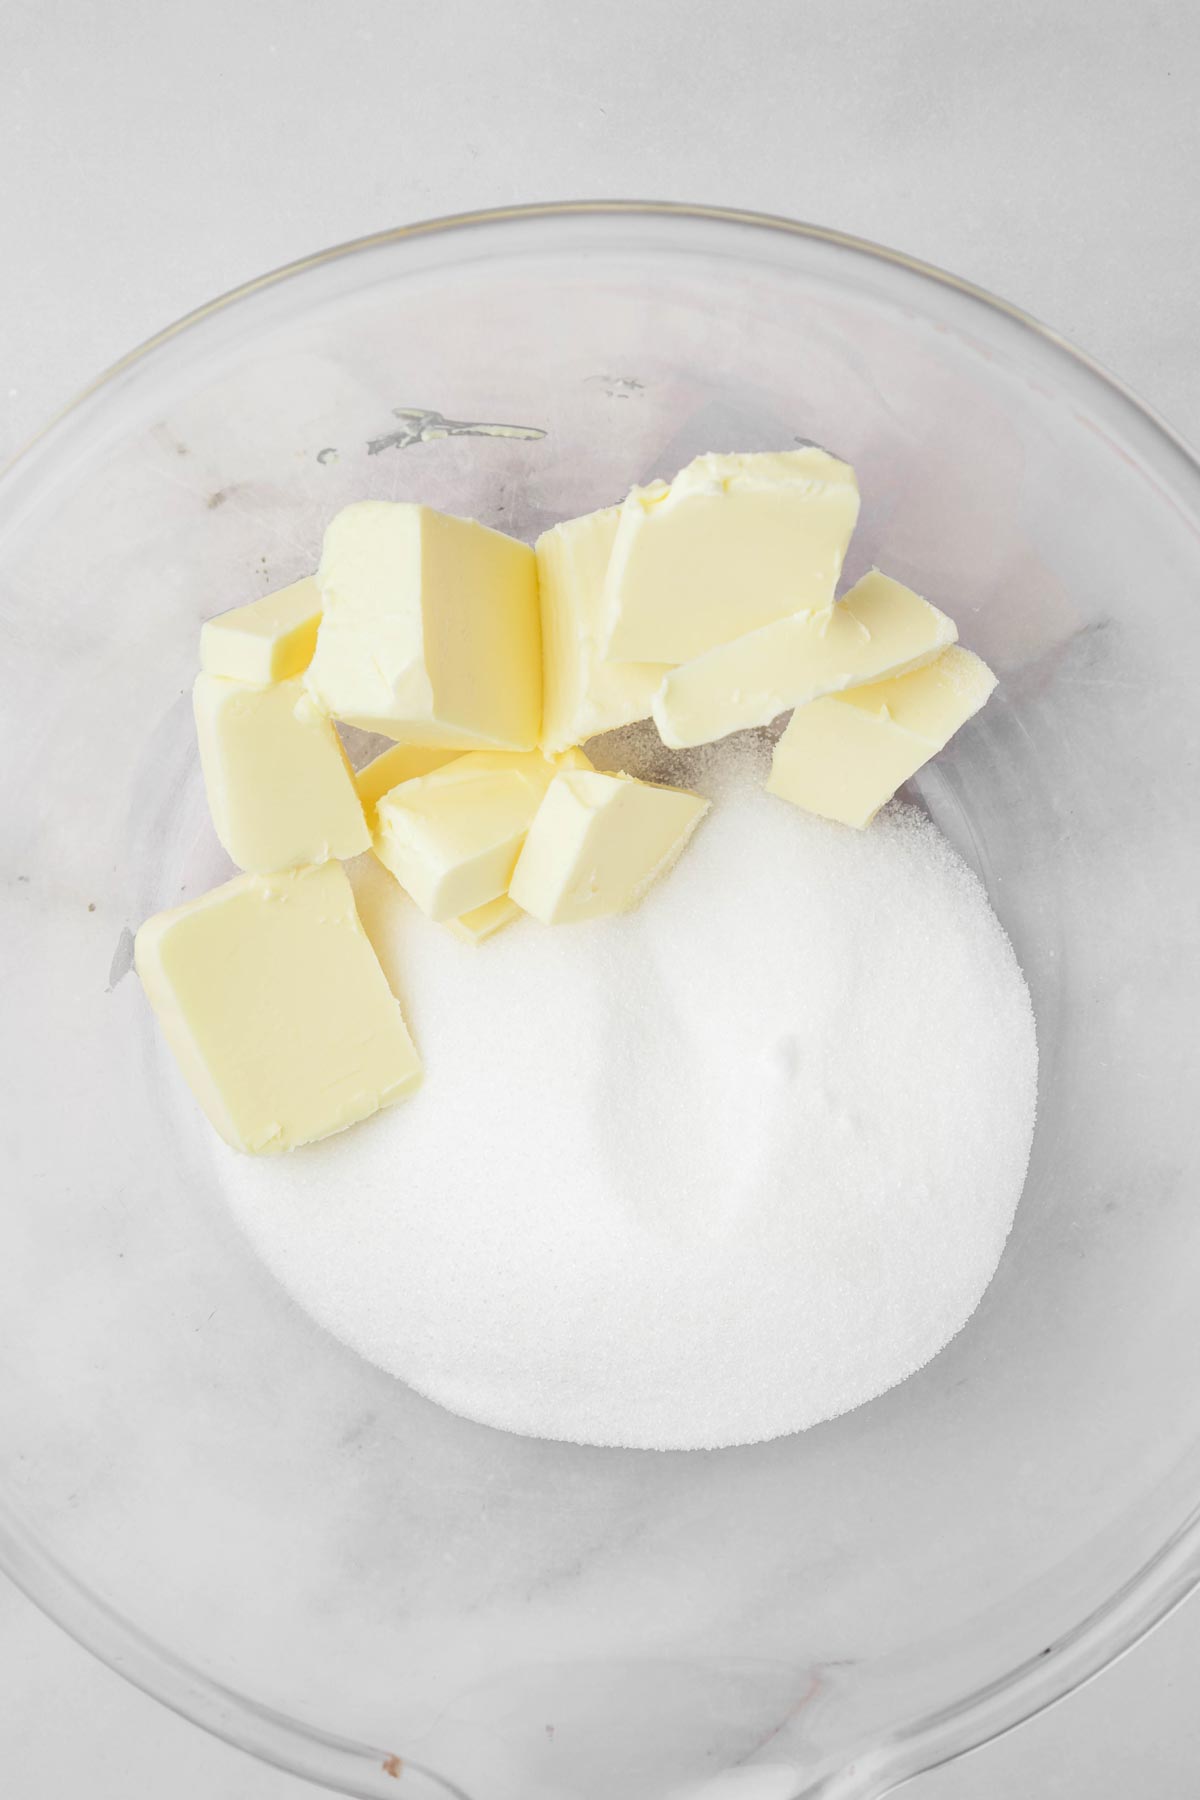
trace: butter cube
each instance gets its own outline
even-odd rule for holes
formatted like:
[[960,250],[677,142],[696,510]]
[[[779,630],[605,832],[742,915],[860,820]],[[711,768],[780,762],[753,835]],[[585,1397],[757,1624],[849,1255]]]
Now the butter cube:
[[557,769],[538,753],[473,752],[459,757],[427,775],[401,783],[378,800],[374,854],[422,910],[434,921],[457,920],[505,894],[528,827]]
[[263,687],[202,673],[195,682],[193,697],[201,763],[212,818],[219,839],[233,861],[243,869],[261,874],[356,855],[370,847],[370,837],[350,767],[332,722],[321,710],[298,678]]
[[983,706],[996,686],[996,677],[978,657],[956,645],[919,670],[821,699],[797,710],[775,749],[768,790],[811,812],[864,829],[898,788],[944,747],[957,730]]
[[214,1127],[235,1148],[252,1153],[275,1152],[323,1138],[397,1101],[419,1083],[422,1069],[401,1013],[357,916],[349,881],[339,863],[268,876],[243,876],[143,924],[135,940],[135,966],[180,1069]]
[[522,911],[506,894],[501,896],[457,918],[446,922],[447,929],[461,941],[474,945],[484,942],[502,928],[522,916]]
[[363,502],[338,512],[326,531],[318,575],[324,610],[308,682],[326,710],[341,720],[411,745],[529,750],[537,744],[541,720],[541,655],[536,560],[530,547],[480,525],[409,503]]
[[636,904],[651,884],[673,864],[709,806],[705,799],[688,791],[644,783],[623,775],[566,769],[555,776],[530,828],[510,885],[510,896],[522,909],[547,924],[580,921],[622,911]]
[[953,621],[913,591],[873,570],[836,603],[779,619],[668,672],[654,704],[654,718],[664,745],[689,748],[741,729],[764,725],[788,709],[804,707],[821,696],[905,672],[931,661],[958,637]]
[[208,674],[258,684],[274,683],[300,675],[309,666],[315,647],[322,609],[319,588],[310,576],[262,598],[205,622],[201,630],[201,669]]
[[611,660],[681,664],[782,616],[831,604],[860,507],[854,470],[821,450],[808,448],[781,453],[699,456],[671,481],[633,490],[623,504],[605,582],[606,656]]
[[541,743],[544,752],[552,753],[629,722],[649,717],[653,699],[667,668],[661,664],[602,661],[601,643],[604,633],[604,585],[621,509],[612,507],[559,524],[541,535],[536,545],[541,611],[544,692]]
[[429,773],[456,758],[461,753],[453,749],[416,746],[398,743],[369,762],[355,776],[355,784],[369,829],[373,834],[376,828],[376,805],[383,794],[404,781]]

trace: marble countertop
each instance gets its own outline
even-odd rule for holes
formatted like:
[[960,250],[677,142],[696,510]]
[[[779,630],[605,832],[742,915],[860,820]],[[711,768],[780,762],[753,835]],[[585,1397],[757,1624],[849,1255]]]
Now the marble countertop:
[[[860,0],[850,8],[799,0],[756,0],[754,7],[670,0],[514,0],[503,8],[468,0],[355,0],[341,8],[214,0],[200,12],[173,0],[39,8],[14,0],[0,20],[0,136],[8,178],[0,195],[0,456],[8,453],[106,364],[174,317],[236,283],[313,249],[408,219],[532,199],[628,196],[723,203],[790,214],[902,247],[1008,296],[1076,341],[1156,406],[1184,435],[1200,441],[1196,211],[1200,198],[1200,14],[1190,0],[1008,0]],[[106,1671],[0,1582],[0,1786],[17,1800],[85,1791],[91,1800],[170,1792],[174,1800],[297,1800],[313,1790],[204,1736]],[[1086,1690],[992,1746],[912,1784],[913,1800],[997,1800],[1015,1794],[1113,1800],[1135,1791],[1182,1800],[1200,1787],[1200,1596]]]

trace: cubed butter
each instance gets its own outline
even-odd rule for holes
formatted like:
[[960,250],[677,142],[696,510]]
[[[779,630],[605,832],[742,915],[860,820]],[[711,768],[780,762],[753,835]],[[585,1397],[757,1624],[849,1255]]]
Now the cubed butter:
[[279,682],[302,674],[310,664],[314,652],[321,615],[321,598],[315,579],[310,577],[205,622],[201,630],[201,668],[205,673],[256,684]]
[[660,481],[632,492],[623,503],[605,582],[606,657],[610,660],[682,664],[779,617],[831,604],[860,505],[854,470],[820,449],[807,448],[779,453],[699,456],[668,485]]
[[637,903],[654,880],[669,870],[710,805],[704,798],[688,791],[640,782],[624,775],[565,769],[555,776],[531,825],[510,884],[510,897],[525,911],[547,924],[580,921],[623,911]]
[[797,710],[776,747],[767,789],[806,810],[861,829],[867,826],[898,788],[944,747],[954,733],[984,705],[997,683],[994,674],[976,655],[956,645],[919,670],[818,700]]
[[378,800],[374,853],[426,915],[440,923],[459,919],[505,894],[525,835],[557,768],[539,753],[471,752],[428,774],[402,783]]
[[804,707],[821,696],[903,673],[933,660],[957,638],[953,621],[913,591],[877,571],[869,572],[837,603],[779,619],[668,672],[656,698],[653,715],[664,745],[683,748],[715,740],[740,729],[764,725],[789,709]]
[[403,782],[431,772],[456,758],[461,752],[453,749],[415,746],[406,744],[395,744],[368,763],[355,776],[355,782],[369,830],[374,833],[376,826],[376,805],[383,794]]
[[374,501],[351,505],[336,515],[326,531],[318,575],[324,610],[308,681],[326,710],[339,719],[408,744],[469,748],[532,749],[538,742],[541,718],[541,654],[536,562],[533,549],[494,530],[414,504]]
[[298,678],[262,687],[202,673],[194,683],[193,698],[201,762],[211,815],[219,839],[234,863],[243,869],[261,874],[355,855],[370,847],[370,837],[351,771],[336,730]]
[[421,1066],[399,1007],[359,922],[349,882],[340,864],[332,863],[270,876],[241,876],[195,901],[147,920],[136,935],[135,966],[180,1069],[216,1130],[235,1148],[255,1153],[280,1151],[327,1136],[399,1100],[420,1082]]
[[541,535],[536,546],[541,612],[544,693],[541,744],[546,753],[558,752],[598,734],[650,715],[653,699],[667,668],[659,663],[606,662],[601,658],[604,629],[604,585],[621,509],[612,507],[561,523]]
[[447,929],[461,941],[476,946],[485,941],[501,929],[522,916],[521,909],[506,895],[502,895],[486,904],[447,922]]

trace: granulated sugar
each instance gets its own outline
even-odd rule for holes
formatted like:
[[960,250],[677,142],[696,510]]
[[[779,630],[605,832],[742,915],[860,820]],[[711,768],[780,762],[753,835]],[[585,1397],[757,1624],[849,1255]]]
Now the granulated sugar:
[[979,884],[923,815],[895,806],[864,835],[808,818],[748,784],[722,794],[677,868],[632,915],[599,924],[548,929],[524,920],[477,950],[423,920],[369,857],[354,868],[361,907],[426,1060],[425,1086],[411,1101],[339,1138],[278,1160],[221,1155],[224,1187],[242,1229],[295,1300],[347,1345],[459,1414],[516,1432],[602,1445],[706,1448],[772,1438],[844,1412],[891,1387],[930,1359],[968,1319],[996,1268],[1021,1191],[1031,1142],[1037,1077],[1034,1023],[1022,974]]

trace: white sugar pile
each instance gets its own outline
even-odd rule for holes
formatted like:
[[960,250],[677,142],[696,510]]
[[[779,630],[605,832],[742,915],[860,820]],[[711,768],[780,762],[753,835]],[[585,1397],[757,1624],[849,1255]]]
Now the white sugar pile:
[[722,797],[677,868],[633,915],[601,924],[547,930],[523,921],[475,951],[423,920],[366,857],[359,899],[426,1059],[426,1085],[411,1102],[339,1138],[279,1161],[221,1155],[224,1186],[241,1227],[294,1299],[345,1343],[456,1413],[516,1432],[602,1445],[706,1448],[771,1438],[834,1416],[890,1388],[930,1359],[970,1317],[997,1265],[1020,1194],[1030,1147],[1037,1081],[1034,1024],[1023,977],[979,884],[923,815],[895,807],[864,835],[815,821],[748,787]]

